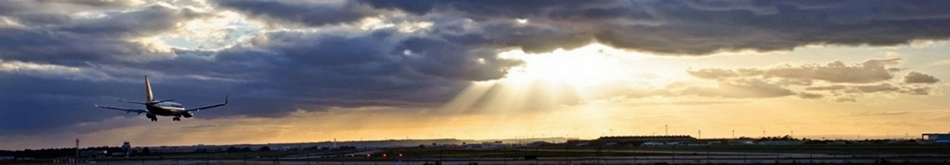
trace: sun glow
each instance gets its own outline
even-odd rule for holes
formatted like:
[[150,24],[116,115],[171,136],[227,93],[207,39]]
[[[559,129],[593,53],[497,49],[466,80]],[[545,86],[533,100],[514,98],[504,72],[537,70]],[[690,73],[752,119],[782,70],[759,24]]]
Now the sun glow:
[[610,96],[604,94],[628,87],[639,78],[634,67],[626,64],[632,61],[637,61],[641,56],[631,54],[599,44],[594,44],[570,50],[559,49],[548,53],[531,54],[516,50],[500,53],[501,58],[524,60],[525,64],[511,69],[506,77],[498,80],[475,82],[442,108],[463,113],[470,110],[480,110],[503,111],[534,109],[548,109],[568,105],[574,105],[591,100]]
[[590,45],[570,50],[558,49],[549,53],[534,54],[530,54],[520,51],[511,51],[500,54],[502,58],[511,58],[525,61],[524,65],[512,69],[506,77],[500,81],[511,84],[538,84],[536,83],[562,85],[577,90],[586,91],[595,90],[598,88],[611,85],[616,85],[623,82],[637,81],[633,79],[637,71],[625,64],[638,60],[643,56],[637,55],[631,55],[627,52],[623,52],[600,44],[592,44]]
[[519,57],[526,62],[524,66],[514,69],[508,76],[507,81],[553,81],[559,83],[566,83],[578,87],[589,87],[609,81],[615,78],[611,76],[612,72],[621,71],[614,66],[610,65],[610,61],[604,55],[593,54],[565,53],[563,50],[546,55],[527,55]]
[[440,108],[440,112],[468,114],[480,111],[489,111],[500,116],[498,120],[503,120],[507,114],[522,111],[564,109],[598,109],[589,107],[591,103],[606,101],[629,96],[640,97],[642,93],[664,88],[667,84],[682,80],[682,73],[676,72],[686,69],[678,63],[670,63],[665,59],[636,52],[631,52],[599,44],[592,44],[569,50],[559,49],[545,53],[529,53],[519,50],[514,50],[500,53],[498,57],[524,61],[523,65],[511,68],[505,77],[497,80],[473,82],[464,90]]

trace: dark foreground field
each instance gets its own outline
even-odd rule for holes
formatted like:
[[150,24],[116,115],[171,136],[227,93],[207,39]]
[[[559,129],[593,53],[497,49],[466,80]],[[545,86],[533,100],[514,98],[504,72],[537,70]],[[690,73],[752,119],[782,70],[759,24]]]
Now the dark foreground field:
[[[544,164],[558,165],[563,164],[948,164],[950,160],[950,146],[930,146],[914,145],[910,146],[878,145],[870,146],[846,145],[746,146],[721,145],[712,146],[592,147],[580,147],[560,146],[495,148],[485,149],[457,148],[392,148],[342,151],[283,151],[220,153],[164,154],[125,158],[96,158],[86,159],[80,164],[135,165],[202,164],[275,164],[312,165],[471,165]],[[23,161],[4,161],[0,164],[54,164],[52,159],[36,159]]]

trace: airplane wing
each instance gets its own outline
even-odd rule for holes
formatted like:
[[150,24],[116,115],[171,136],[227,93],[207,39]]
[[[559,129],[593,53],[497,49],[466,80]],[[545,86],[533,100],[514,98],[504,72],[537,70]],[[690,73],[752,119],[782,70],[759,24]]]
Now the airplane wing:
[[147,110],[137,109],[122,108],[109,106],[105,106],[95,105],[96,107],[101,108],[107,109],[118,110],[124,111],[128,113],[131,112],[135,112],[139,114],[144,113],[149,113]]
[[228,102],[228,97],[226,96],[225,102],[218,104],[197,108],[187,109],[183,111],[188,112],[194,112],[206,109],[208,109],[223,106],[227,104]]

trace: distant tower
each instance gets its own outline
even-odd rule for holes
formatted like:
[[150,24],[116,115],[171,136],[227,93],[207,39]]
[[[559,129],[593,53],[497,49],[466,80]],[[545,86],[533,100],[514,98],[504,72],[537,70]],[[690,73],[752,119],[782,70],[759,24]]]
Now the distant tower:
[[80,157],[79,148],[79,142],[80,142],[78,138],[76,138],[76,142],[75,153],[75,157]]
[[124,142],[123,143],[122,148],[125,152],[125,156],[128,156],[131,148],[130,142],[126,141]]

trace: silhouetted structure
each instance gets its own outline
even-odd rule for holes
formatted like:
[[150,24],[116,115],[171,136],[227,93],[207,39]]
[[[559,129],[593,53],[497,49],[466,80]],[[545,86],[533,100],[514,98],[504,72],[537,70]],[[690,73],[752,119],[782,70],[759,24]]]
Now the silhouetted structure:
[[601,143],[633,143],[654,142],[692,142],[697,139],[688,135],[670,135],[668,136],[609,136],[601,137],[593,141]]
[[933,143],[946,144],[950,144],[950,133],[924,133],[926,134],[922,134],[922,139],[925,139],[932,142]]

